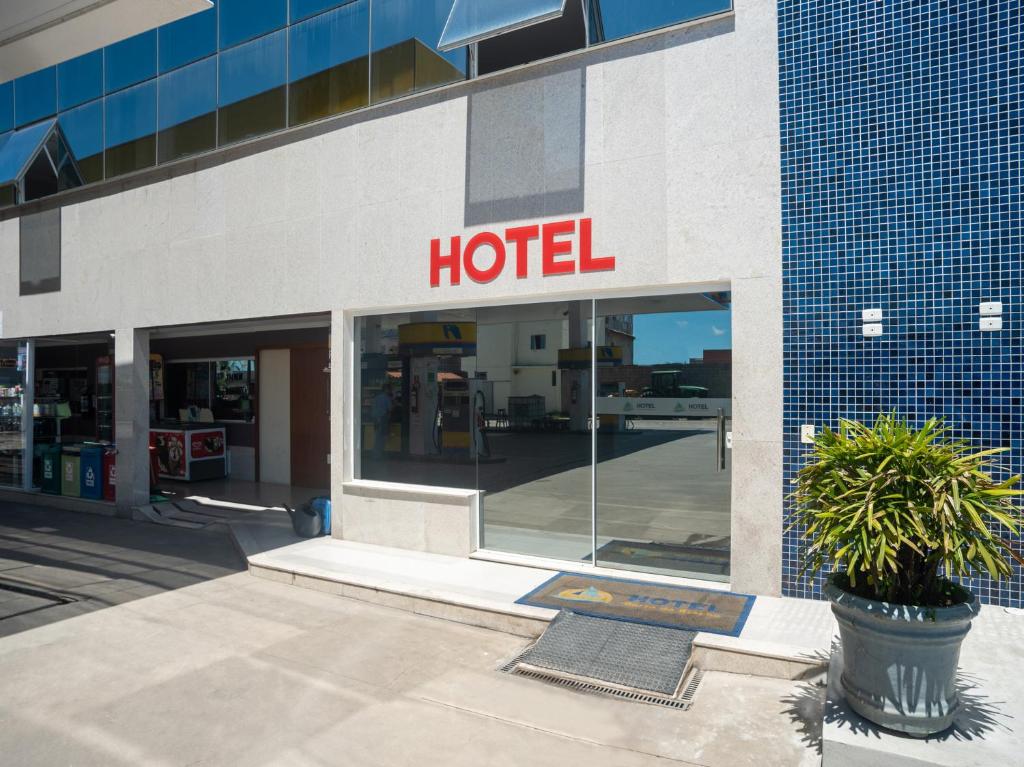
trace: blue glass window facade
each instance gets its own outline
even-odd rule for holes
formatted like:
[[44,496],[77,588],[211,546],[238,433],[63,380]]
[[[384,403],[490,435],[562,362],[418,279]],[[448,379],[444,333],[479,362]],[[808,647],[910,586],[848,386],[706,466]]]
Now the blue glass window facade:
[[58,109],[63,111],[103,96],[103,79],[104,57],[103,51],[99,50],[62,63],[57,66]]
[[14,127],[14,103],[13,99],[14,91],[13,82],[0,83],[0,133],[10,130]]
[[732,10],[732,0],[688,0],[684,3],[677,0],[604,0],[596,0],[590,4],[590,42],[595,43],[619,39],[652,30]]
[[166,162],[214,148],[216,144],[217,78],[217,60],[210,57],[162,75],[158,81],[159,114],[158,119],[158,138],[159,162]]
[[[229,144],[465,79],[469,73],[467,47],[441,52],[437,48],[454,0],[216,0],[214,8],[0,85],[0,135],[57,116],[87,184]],[[730,4],[728,0],[695,0],[685,3],[660,0],[639,4],[618,0],[591,0],[596,12],[603,8],[609,39],[680,20],[680,5],[690,17]]]
[[154,77],[157,69],[157,30],[152,30],[119,42],[105,49],[105,89],[107,93],[113,92]]
[[220,0],[217,4],[220,10],[220,49],[226,49],[284,27],[287,21],[287,0]]
[[467,72],[467,48],[461,48],[442,54],[436,48],[452,7],[451,0],[374,0],[372,7],[371,101],[376,103],[464,79]]
[[369,1],[357,0],[292,26],[289,31],[289,124],[295,125],[366,106],[369,98]]
[[220,56],[219,103],[219,143],[228,144],[285,127],[286,92],[286,33],[282,30],[223,52]]
[[62,112],[59,116],[58,121],[78,164],[84,182],[89,183],[104,179],[104,124],[103,101],[96,100],[82,106]]
[[106,173],[108,178],[120,175],[155,165],[156,161],[157,90],[155,81],[149,81],[109,96],[105,101],[105,139]]
[[15,126],[20,127],[53,115],[57,112],[56,67],[50,67],[18,78],[14,82],[14,104]]
[[217,49],[217,9],[213,8],[161,27],[158,34],[159,68],[161,73],[180,67],[216,53]]

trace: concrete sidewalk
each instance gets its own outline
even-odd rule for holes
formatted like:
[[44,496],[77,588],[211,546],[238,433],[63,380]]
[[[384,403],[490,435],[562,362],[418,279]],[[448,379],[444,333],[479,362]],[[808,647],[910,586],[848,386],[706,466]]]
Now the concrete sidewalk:
[[607,765],[611,767],[676,764],[730,767],[816,765],[821,697],[806,693],[806,684],[712,672],[706,675],[692,709],[683,712],[583,694],[499,673],[496,668],[524,648],[524,638],[291,587],[239,574],[137,600],[0,639],[0,753],[5,764],[38,765],[361,765]]

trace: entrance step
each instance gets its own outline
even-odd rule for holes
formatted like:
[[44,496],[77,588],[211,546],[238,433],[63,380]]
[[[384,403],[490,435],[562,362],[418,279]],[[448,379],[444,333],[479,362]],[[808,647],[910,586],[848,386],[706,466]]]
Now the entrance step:
[[[296,541],[285,515],[267,515],[258,527],[255,520],[229,522],[230,529],[254,576],[531,638],[540,636],[559,611],[515,603],[557,574],[556,570],[383,547],[328,538]],[[828,603],[802,599],[757,597],[739,637],[727,637],[701,632],[694,638],[691,664],[694,668],[786,679],[810,678],[825,667],[835,628]]]

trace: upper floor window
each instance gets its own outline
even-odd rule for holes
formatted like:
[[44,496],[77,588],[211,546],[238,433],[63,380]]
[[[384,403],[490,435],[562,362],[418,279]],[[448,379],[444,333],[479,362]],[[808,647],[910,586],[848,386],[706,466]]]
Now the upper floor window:
[[220,49],[227,48],[284,27],[287,19],[287,0],[219,0],[220,15]]

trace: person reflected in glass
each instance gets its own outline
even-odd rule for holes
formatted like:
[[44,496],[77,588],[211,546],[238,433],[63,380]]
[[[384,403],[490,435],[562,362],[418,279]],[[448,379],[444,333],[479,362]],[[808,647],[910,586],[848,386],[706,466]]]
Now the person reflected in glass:
[[374,441],[372,454],[375,459],[383,459],[385,446],[389,436],[391,416],[393,407],[392,386],[390,382],[385,384],[375,396],[372,403],[372,417],[374,425]]

